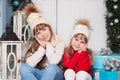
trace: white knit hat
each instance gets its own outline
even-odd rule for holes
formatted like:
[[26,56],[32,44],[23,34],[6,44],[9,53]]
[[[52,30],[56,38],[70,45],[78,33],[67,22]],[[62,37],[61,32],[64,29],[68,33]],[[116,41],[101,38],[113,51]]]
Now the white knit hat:
[[27,16],[27,21],[30,26],[30,27],[33,32],[34,27],[42,23],[50,25],[48,21],[39,13],[30,13],[28,17]]
[[84,34],[89,40],[89,36],[90,32],[87,26],[86,25],[78,24],[77,26],[76,24],[73,30],[72,37],[77,34],[80,33]]

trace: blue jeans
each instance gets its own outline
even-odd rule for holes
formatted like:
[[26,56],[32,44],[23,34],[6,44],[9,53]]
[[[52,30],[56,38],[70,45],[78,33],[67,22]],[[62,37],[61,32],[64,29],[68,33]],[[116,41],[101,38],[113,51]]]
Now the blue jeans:
[[63,77],[63,75],[60,69],[57,65],[53,64],[49,64],[46,68],[39,70],[41,69],[34,68],[25,63],[22,63],[20,69],[20,73],[22,80],[64,80]]

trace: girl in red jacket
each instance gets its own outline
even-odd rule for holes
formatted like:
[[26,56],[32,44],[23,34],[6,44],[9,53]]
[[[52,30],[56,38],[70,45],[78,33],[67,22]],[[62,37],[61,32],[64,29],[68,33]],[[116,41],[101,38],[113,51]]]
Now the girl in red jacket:
[[92,80],[92,78],[93,74],[91,70],[92,66],[93,58],[92,52],[91,50],[87,48],[88,43],[89,35],[90,28],[89,21],[85,19],[80,19],[82,20],[77,20],[77,24],[76,22],[72,35],[72,38],[71,38],[69,46],[66,47],[64,53],[62,61],[65,69],[64,73],[65,79],[66,80]]

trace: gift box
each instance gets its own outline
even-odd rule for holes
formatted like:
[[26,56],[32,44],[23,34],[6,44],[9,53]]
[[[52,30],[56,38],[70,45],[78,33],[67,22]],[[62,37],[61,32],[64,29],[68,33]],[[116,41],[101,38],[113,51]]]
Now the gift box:
[[96,69],[103,69],[103,65],[105,61],[109,58],[114,58],[112,57],[119,59],[120,59],[120,54],[112,54],[114,53],[107,55],[95,55],[94,60],[93,68]]
[[120,80],[120,71],[110,71],[104,70],[100,70],[99,75],[99,80]]
[[97,71],[94,71],[94,75],[92,79],[93,80],[100,80],[99,77],[99,70],[95,70]]

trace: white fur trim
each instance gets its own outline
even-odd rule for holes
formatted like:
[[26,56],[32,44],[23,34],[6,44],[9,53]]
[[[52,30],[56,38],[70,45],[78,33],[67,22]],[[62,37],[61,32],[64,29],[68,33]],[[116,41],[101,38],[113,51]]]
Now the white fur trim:
[[76,34],[81,33],[84,34],[89,40],[89,33],[90,35],[89,30],[87,27],[88,26],[82,25],[78,24],[80,25],[76,25],[73,31],[72,36],[72,37]]
[[39,24],[44,23],[49,25],[49,22],[39,13],[32,13],[28,16],[27,20],[28,24],[29,24],[32,31],[33,31],[34,27],[38,25]]

